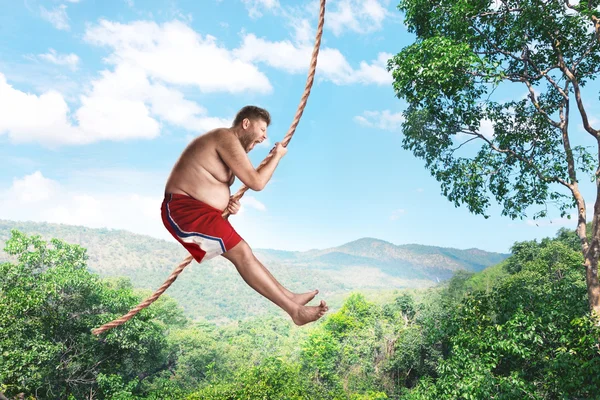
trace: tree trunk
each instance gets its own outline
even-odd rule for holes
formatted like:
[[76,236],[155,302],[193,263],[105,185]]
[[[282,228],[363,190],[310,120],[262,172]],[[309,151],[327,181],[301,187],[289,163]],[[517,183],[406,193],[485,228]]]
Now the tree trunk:
[[594,316],[596,320],[600,323],[600,283],[598,277],[598,257],[587,257],[585,262],[586,272],[586,282],[587,286],[588,298],[590,309],[595,314]]
[[594,215],[592,225],[592,235],[590,245],[588,251],[584,254],[585,258],[586,276],[586,282],[588,294],[588,298],[590,309],[595,315],[596,321],[600,324],[600,283],[598,277],[598,261],[600,257],[600,182],[597,182],[597,188],[596,201],[594,209]]
[[598,278],[598,261],[600,257],[600,185],[597,185],[597,198],[594,210],[594,217],[592,225],[592,233],[591,242],[587,239],[586,220],[586,208],[584,199],[579,190],[577,183],[574,183],[571,188],[578,207],[578,222],[576,231],[581,243],[582,251],[584,258],[584,265],[586,273],[586,284],[588,296],[588,301],[590,312],[597,314],[593,317],[600,323],[600,282]]

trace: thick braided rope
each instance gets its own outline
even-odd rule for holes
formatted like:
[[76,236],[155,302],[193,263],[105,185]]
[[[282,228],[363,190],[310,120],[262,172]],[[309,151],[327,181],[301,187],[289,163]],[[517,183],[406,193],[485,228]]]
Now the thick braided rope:
[[[313,51],[305,89],[294,119],[288,131],[280,143],[286,148],[294,133],[302,115],[309,96],[314,79],[321,39],[324,22],[325,4],[325,0],[322,0],[315,44]],[[232,195],[232,199],[239,200],[249,188],[245,185],[243,185],[233,197]],[[257,168],[258,171],[263,168],[268,162],[272,156],[270,153],[261,163]],[[229,214],[226,209],[222,216],[227,219]]]
[[187,266],[193,261],[193,257],[190,255],[180,263],[178,267],[173,271],[169,277],[163,284],[154,294],[132,309],[126,314],[121,317],[103,325],[91,331],[95,335],[99,335],[99,334],[122,324],[126,322],[143,309],[147,307],[152,303],[176,280],[178,276],[183,270]]
[[[318,28],[306,85],[304,92],[294,119],[290,128],[281,143],[286,148],[294,133],[302,115],[308,99],[314,79],[324,22],[325,6],[326,0],[321,0],[321,4]],[[180,273],[193,261],[193,257],[190,255],[182,261],[158,290],[152,295],[121,317],[92,330],[93,335],[98,335],[115,327],[122,325],[143,309],[147,307],[160,297],[165,290],[175,281]],[[232,198],[239,200],[248,189],[244,184]],[[261,163],[256,169],[259,170],[265,166],[272,155],[270,154]],[[226,209],[222,215],[226,220],[229,215]]]

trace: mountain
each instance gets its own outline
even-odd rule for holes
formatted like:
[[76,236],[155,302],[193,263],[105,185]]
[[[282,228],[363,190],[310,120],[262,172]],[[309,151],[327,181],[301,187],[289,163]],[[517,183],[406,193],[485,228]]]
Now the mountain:
[[[320,292],[316,300],[325,299],[333,310],[350,291],[361,291],[382,299],[387,294],[396,293],[399,289],[429,287],[450,278],[457,270],[478,272],[507,258],[508,254],[492,253],[477,249],[463,250],[413,244],[397,245],[375,238],[363,238],[335,247],[298,252],[269,249],[255,249],[256,256],[284,286],[295,292],[303,292],[318,288]],[[121,230],[99,229],[59,224],[24,222],[0,220],[0,244],[4,249],[4,243],[10,236],[11,228],[30,235],[39,235],[46,240],[56,238],[86,247],[88,256],[88,268],[103,277],[128,277],[135,287],[152,292],[162,284],[173,270],[188,254],[179,244]],[[200,265],[194,262],[187,267],[165,293],[178,301],[190,317],[207,319],[217,323],[268,313],[282,313],[279,309],[248,286],[231,263],[221,256]],[[0,262],[9,260],[8,254],[0,252]]]
[[352,266],[365,266],[376,267],[390,275],[409,279],[444,280],[448,279],[458,270],[466,270],[472,272],[478,272],[505,259],[508,254],[491,253],[476,249],[460,250],[456,249],[412,244],[406,245],[395,245],[389,242],[373,238],[362,238],[337,247],[300,253],[296,257],[317,266],[326,268],[335,265],[341,268]]

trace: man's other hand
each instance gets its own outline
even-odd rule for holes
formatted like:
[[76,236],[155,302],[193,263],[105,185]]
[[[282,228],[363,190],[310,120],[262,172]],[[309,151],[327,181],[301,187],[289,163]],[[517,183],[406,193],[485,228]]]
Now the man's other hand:
[[232,196],[227,207],[227,211],[231,214],[235,214],[239,211],[240,207],[240,203],[239,200],[233,200],[233,196]]
[[273,155],[278,157],[281,158],[287,153],[287,148],[283,146],[280,142],[277,142],[271,151],[272,154],[273,152]]

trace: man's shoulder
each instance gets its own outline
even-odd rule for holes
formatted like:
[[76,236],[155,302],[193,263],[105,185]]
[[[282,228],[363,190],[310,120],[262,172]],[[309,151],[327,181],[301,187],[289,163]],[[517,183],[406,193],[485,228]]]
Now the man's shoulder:
[[236,143],[237,138],[233,130],[229,128],[218,128],[210,131],[211,138],[216,144],[220,145],[224,145],[228,147]]
[[227,139],[233,132],[230,128],[215,128],[213,129],[208,131],[197,137],[197,140],[208,140],[223,139],[223,138]]
[[219,127],[221,128],[216,128],[211,131],[210,130],[211,134],[217,137],[225,137],[232,136],[234,132],[231,128],[223,127]]
[[232,137],[230,128],[216,128],[202,134],[202,135],[196,137],[190,144],[200,146],[206,146],[215,145],[220,142],[227,141],[231,140]]

